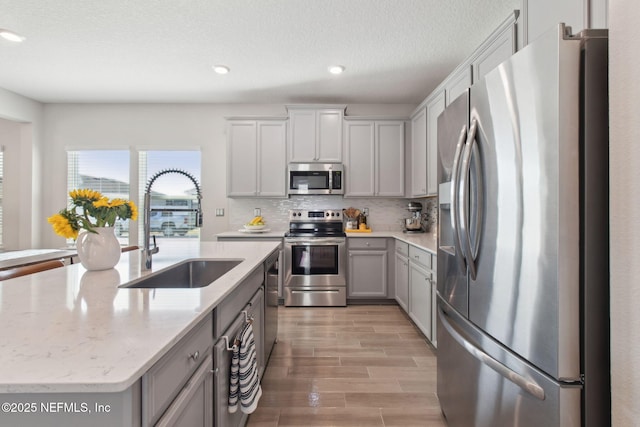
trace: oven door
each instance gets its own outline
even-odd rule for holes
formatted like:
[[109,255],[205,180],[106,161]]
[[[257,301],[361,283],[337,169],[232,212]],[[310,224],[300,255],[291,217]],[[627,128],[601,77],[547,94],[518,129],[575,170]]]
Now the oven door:
[[324,305],[346,305],[346,239],[342,237],[286,237],[285,242],[285,305],[309,306]]

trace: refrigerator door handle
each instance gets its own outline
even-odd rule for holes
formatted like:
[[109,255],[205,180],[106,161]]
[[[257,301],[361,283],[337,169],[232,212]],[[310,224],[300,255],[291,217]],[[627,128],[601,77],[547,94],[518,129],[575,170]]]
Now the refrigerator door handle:
[[460,228],[459,217],[456,213],[459,205],[458,192],[460,168],[460,161],[467,137],[467,127],[465,123],[461,130],[453,160],[451,184],[450,186],[451,196],[451,225],[454,236],[455,255],[457,260],[457,263],[462,273],[466,273],[466,264],[462,250],[462,243],[459,230]]
[[[459,189],[460,195],[462,199],[462,203],[458,205],[458,210],[460,226],[460,232],[464,238],[462,248],[468,266],[471,279],[475,280],[477,276],[477,266],[476,262],[479,245],[481,228],[483,199],[482,192],[482,173],[479,160],[479,151],[476,137],[478,124],[477,120],[473,119],[469,130],[468,137],[462,159],[460,184]],[[475,175],[474,173],[476,196],[474,206],[471,205],[470,195],[471,187],[469,181],[471,174],[472,157],[476,159]],[[471,225],[469,217],[470,212],[475,212],[475,231],[474,240],[471,239]]]
[[457,332],[448,320],[448,316],[439,304],[438,311],[441,322],[444,327],[451,337],[470,354],[482,363],[495,371],[503,377],[516,385],[529,394],[540,400],[545,400],[545,393],[543,388],[534,381],[525,377],[510,369],[478,348]]

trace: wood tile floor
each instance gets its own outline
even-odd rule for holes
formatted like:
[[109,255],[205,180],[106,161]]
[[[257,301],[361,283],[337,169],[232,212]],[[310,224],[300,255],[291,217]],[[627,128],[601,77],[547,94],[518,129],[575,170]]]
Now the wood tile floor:
[[436,393],[436,357],[434,351],[401,308],[395,305],[354,305],[342,308],[307,308],[279,307],[279,327],[278,340],[262,381],[263,393],[258,409],[249,417],[248,427],[303,426],[333,426],[438,427],[447,425],[441,414]]

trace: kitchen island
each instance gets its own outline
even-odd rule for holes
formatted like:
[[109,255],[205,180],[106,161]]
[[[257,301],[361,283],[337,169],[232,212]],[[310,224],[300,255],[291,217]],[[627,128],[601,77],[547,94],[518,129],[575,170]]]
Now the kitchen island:
[[[153,256],[153,269],[141,272],[139,251],[123,253],[119,264],[113,269],[101,271],[87,271],[79,264],[0,282],[0,388],[4,402],[10,402],[0,413],[0,425],[28,425],[47,408],[53,412],[46,415],[46,425],[63,425],[61,415],[77,414],[73,425],[124,425],[121,419],[115,420],[84,411],[88,398],[92,399],[88,406],[91,411],[94,403],[108,406],[113,415],[113,405],[135,405],[140,398],[138,385],[142,376],[196,326],[211,317],[212,310],[253,274],[279,245],[274,242],[247,243],[229,242],[195,243],[160,245],[160,252]],[[207,287],[188,289],[155,289],[123,288],[119,286],[159,271],[187,259],[243,260],[240,264]],[[33,407],[38,413],[29,413],[30,396],[50,402],[64,402],[63,407]]]

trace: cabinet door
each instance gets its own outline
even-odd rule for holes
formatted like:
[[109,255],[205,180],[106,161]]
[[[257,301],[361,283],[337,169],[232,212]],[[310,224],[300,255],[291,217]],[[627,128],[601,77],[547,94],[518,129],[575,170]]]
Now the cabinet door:
[[427,104],[427,195],[437,195],[438,189],[437,162],[438,163],[437,154],[437,148],[438,144],[437,137],[437,128],[438,118],[445,108],[445,92],[443,91]]
[[213,425],[213,388],[212,369],[213,365],[212,356],[209,354],[181,392],[176,398],[171,405],[154,426],[158,427],[181,426],[207,427]]
[[383,197],[404,197],[404,122],[375,122],[375,138],[376,184],[375,195]]
[[486,75],[490,71],[506,60],[510,58],[516,50],[516,29],[515,25],[511,25],[498,34],[494,40],[489,43],[486,47],[473,62],[473,81],[477,81]]
[[589,0],[566,0],[562,1],[552,0],[527,1],[527,37],[528,43],[532,43],[541,35],[547,31],[558,27],[558,23],[562,22],[571,27],[574,34],[587,27],[585,21],[585,9]]
[[290,123],[289,132],[290,137],[289,144],[289,162],[314,162],[316,159],[316,114],[315,110],[309,110],[304,109],[300,110],[289,110]]
[[260,121],[257,123],[258,169],[258,195],[269,197],[286,197],[286,122],[282,121]]
[[445,84],[446,96],[446,106],[453,102],[456,98],[466,91],[472,85],[472,70],[471,66],[463,66],[448,78],[448,82]]
[[407,312],[409,311],[409,269],[408,258],[396,253],[395,264],[395,298],[399,305]]
[[364,297],[387,297],[387,251],[355,251],[349,251],[349,271],[348,296],[353,298]]
[[321,162],[342,162],[343,112],[340,110],[318,110],[316,120],[317,132],[316,141],[317,143],[315,160]]
[[432,309],[431,296],[431,274],[411,262],[409,264],[409,316],[428,339],[432,341],[431,330],[431,326],[432,318],[431,313]]
[[369,121],[350,121],[346,123],[345,137],[346,175],[346,183],[345,196],[373,196],[375,191],[374,182],[374,123]]
[[231,197],[236,196],[255,196],[257,193],[257,172],[255,167],[257,159],[257,148],[256,144],[257,138],[255,121],[229,121],[227,129],[227,195]]
[[418,112],[411,120],[411,197],[427,196],[427,124],[426,107]]

